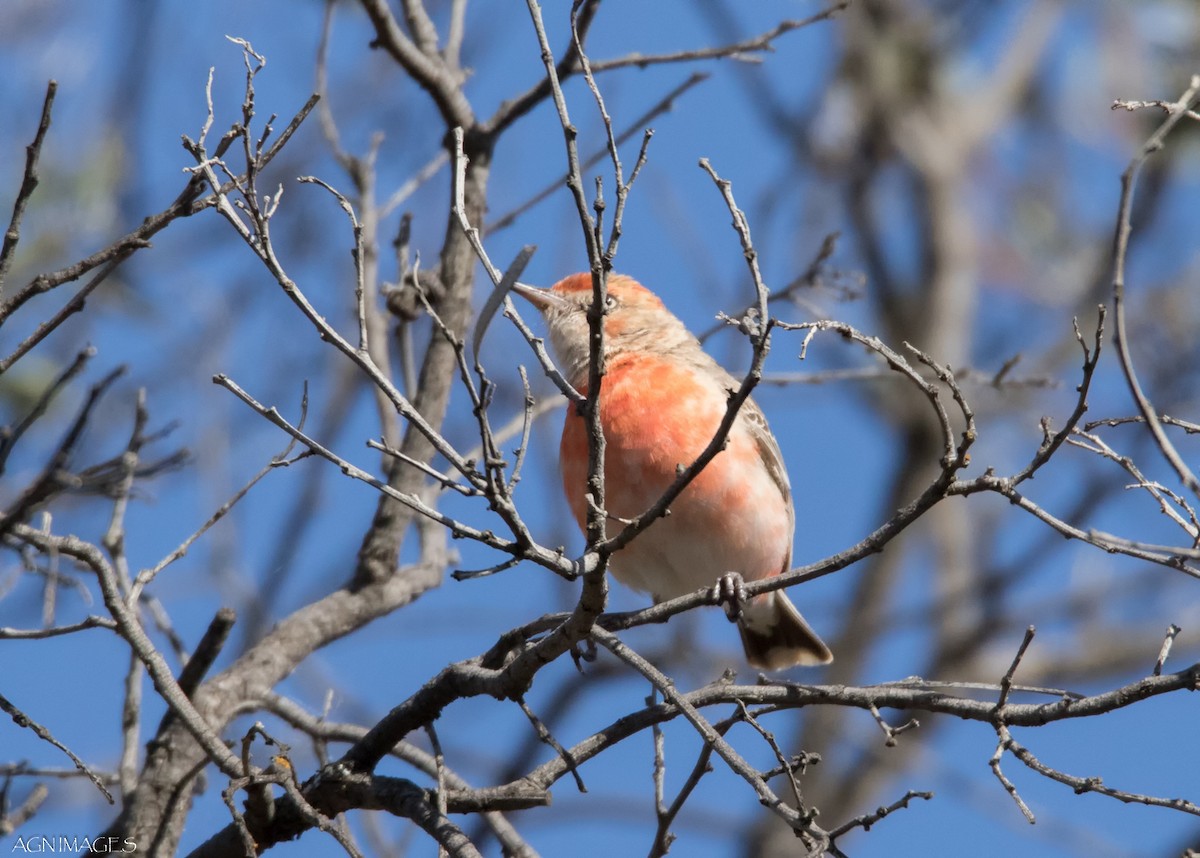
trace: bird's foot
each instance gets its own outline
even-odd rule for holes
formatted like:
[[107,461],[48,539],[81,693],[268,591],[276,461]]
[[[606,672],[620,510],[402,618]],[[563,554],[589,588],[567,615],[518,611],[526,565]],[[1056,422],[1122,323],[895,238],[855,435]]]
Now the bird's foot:
[[585,672],[583,667],[584,663],[594,663],[597,659],[597,648],[595,643],[591,638],[587,638],[572,645],[570,651],[570,655],[578,672],[582,674]]
[[738,621],[742,616],[744,604],[748,598],[744,579],[740,573],[731,571],[724,574],[717,581],[712,591],[716,603],[723,606],[728,619],[732,622]]

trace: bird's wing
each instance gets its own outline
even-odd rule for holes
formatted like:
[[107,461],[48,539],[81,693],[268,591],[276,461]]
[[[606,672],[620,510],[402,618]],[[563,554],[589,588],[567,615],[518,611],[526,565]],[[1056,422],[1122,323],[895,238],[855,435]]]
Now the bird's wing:
[[765,467],[786,502],[791,506],[791,495],[790,484],[780,447],[770,431],[764,416],[753,400],[747,400],[743,405],[739,415],[744,421],[755,443]]
[[[739,415],[743,420],[753,439],[763,464],[772,480],[779,490],[787,507],[789,518],[789,530],[794,532],[795,516],[789,480],[781,451],[778,443],[770,431],[765,417],[753,400],[747,400],[743,405]],[[791,558],[791,543],[782,571],[786,571],[790,568]]]

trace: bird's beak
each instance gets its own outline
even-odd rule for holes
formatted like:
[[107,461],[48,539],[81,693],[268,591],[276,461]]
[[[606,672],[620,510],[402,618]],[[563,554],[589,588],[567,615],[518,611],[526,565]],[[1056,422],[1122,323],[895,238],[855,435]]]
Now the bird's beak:
[[539,311],[544,312],[552,308],[566,306],[568,302],[561,296],[549,290],[518,282],[512,286],[512,291],[528,300]]

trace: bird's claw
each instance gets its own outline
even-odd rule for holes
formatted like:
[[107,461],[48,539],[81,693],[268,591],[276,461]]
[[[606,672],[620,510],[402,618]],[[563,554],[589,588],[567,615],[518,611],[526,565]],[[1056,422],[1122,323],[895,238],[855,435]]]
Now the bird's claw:
[[570,648],[570,655],[578,672],[582,674],[584,673],[583,663],[594,663],[597,659],[597,650],[595,642],[590,638],[588,638],[576,643]]
[[722,605],[729,620],[734,623],[742,617],[744,603],[748,600],[744,578],[738,572],[727,572],[718,579],[712,591],[713,597],[719,605]]

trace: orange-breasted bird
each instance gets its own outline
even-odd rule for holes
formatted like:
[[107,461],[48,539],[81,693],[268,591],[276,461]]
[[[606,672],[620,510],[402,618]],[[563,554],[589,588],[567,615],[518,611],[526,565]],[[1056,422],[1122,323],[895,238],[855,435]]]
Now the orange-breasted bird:
[[[604,311],[605,367],[599,402],[600,420],[605,438],[605,508],[612,519],[633,519],[651,507],[677,478],[677,469],[691,464],[710,442],[726,412],[728,395],[739,386],[653,293],[628,276],[612,274],[607,277],[607,305]],[[748,399],[739,411],[725,446],[670,505],[670,514],[651,525],[611,558],[612,576],[629,587],[650,593],[657,603],[712,585],[732,572],[749,581],[758,581],[790,570],[795,519],[790,486],[780,449],[760,409]],[[829,663],[833,655],[781,589],[750,599],[737,620],[748,663],[770,670]],[[531,302],[543,315],[560,371],[575,390],[587,394],[589,357],[587,312],[594,298],[590,273],[566,277],[547,290],[518,283],[513,290]],[[567,412],[559,453],[563,483],[571,511],[582,529],[586,523],[587,427],[573,406]],[[609,525],[610,537],[625,526],[615,521]]]

